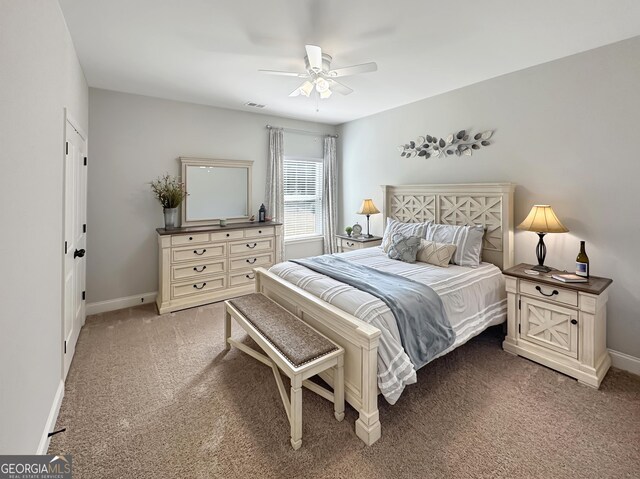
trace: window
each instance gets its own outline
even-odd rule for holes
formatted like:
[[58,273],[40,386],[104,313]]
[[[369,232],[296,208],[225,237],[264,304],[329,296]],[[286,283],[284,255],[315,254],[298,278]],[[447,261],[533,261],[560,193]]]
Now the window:
[[322,235],[322,220],[323,164],[321,159],[284,158],[284,233],[285,239],[290,239]]

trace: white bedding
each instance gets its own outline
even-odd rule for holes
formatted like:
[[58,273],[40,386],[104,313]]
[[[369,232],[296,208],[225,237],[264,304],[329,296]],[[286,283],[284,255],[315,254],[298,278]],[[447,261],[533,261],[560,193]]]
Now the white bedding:
[[[478,269],[453,265],[443,268],[423,263],[410,264],[388,258],[380,246],[340,254],[344,259],[409,278],[428,285],[438,293],[442,300],[451,325],[456,333],[456,340],[451,347],[438,356],[443,355],[467,341],[490,326],[502,323],[506,318],[506,296],[503,277],[500,269],[490,263],[481,263]],[[367,293],[291,262],[285,262],[272,266],[271,271],[291,283],[368,323],[382,330],[378,352],[378,386],[387,401],[392,404],[397,401],[406,385],[416,382],[416,370],[402,347],[395,319],[391,311],[383,301]]]

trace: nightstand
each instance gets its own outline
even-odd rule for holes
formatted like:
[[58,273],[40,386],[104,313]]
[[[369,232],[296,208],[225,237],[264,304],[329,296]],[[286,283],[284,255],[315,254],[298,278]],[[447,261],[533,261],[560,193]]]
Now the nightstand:
[[351,237],[344,235],[340,235],[336,235],[338,251],[340,253],[348,251],[366,248],[371,247],[380,246],[382,242],[382,237],[378,237],[374,236],[370,238],[364,237]]
[[502,272],[505,276],[508,306],[507,336],[503,343],[503,349],[510,353],[522,356],[575,378],[580,382],[595,388],[599,386],[612,363],[606,347],[606,305],[608,298],[607,289],[613,280],[591,276],[588,283],[566,283],[552,279],[551,275],[558,272],[542,273],[537,276],[524,273],[533,265],[521,264]]

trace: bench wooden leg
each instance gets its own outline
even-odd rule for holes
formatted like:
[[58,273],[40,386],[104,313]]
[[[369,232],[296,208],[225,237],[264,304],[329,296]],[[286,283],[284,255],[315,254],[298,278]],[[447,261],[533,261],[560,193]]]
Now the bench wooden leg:
[[302,383],[301,376],[297,375],[291,379],[291,416],[290,420],[291,432],[291,444],[294,450],[296,450],[300,448],[302,444]]
[[333,386],[334,390],[334,415],[338,421],[342,421],[344,417],[345,406],[344,401],[344,362],[343,355],[338,357],[338,362],[334,369],[334,382]]
[[224,336],[225,350],[230,350],[231,346],[229,339],[231,336],[231,315],[227,309],[225,307],[224,333]]

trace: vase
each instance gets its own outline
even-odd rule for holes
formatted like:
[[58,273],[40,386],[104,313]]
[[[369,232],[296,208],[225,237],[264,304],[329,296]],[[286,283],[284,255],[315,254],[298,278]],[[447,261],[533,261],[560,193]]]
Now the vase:
[[178,217],[178,207],[174,208],[164,208],[164,215],[165,229],[170,230],[168,229],[173,229],[177,227]]

